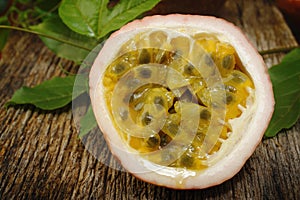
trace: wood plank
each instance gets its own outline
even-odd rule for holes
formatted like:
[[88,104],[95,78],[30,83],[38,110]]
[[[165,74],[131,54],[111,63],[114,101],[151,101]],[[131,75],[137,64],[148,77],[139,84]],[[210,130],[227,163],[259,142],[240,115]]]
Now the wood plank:
[[[60,66],[75,73],[78,67],[71,62],[58,58],[45,47],[37,37],[31,35],[14,32],[3,53],[3,58],[0,62],[0,123],[0,199],[28,198],[33,199],[67,199],[198,199],[300,199],[299,182],[299,136],[300,122],[290,129],[282,131],[277,137],[263,140],[253,155],[238,174],[228,181],[220,185],[208,189],[180,191],[152,185],[139,180],[124,171],[112,169],[100,162],[85,149],[78,137],[70,105],[54,112],[47,112],[28,106],[5,109],[3,106],[16,90],[23,85],[32,86],[37,84],[54,76],[63,76]],[[262,0],[253,1],[247,0],[237,0],[235,1],[226,1],[223,8],[216,15],[227,19],[240,27],[259,50],[266,50],[279,47],[296,46],[296,42],[279,11],[273,6],[272,1]],[[284,54],[271,54],[264,56],[265,61],[269,67],[279,62]],[[101,138],[97,138],[104,149],[96,154],[106,156],[109,162],[117,165],[111,158],[105,143],[101,142]],[[119,165],[114,167],[120,169]]]

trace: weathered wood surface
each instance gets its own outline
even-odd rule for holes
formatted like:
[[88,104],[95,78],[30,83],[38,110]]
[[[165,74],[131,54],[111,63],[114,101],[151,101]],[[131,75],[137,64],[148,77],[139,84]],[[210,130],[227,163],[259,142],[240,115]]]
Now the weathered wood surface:
[[[60,67],[61,66],[75,73],[78,67],[70,62],[58,58],[45,47],[37,37],[31,35],[14,32],[3,52],[3,58],[0,62],[0,190],[0,199],[88,199],[227,199],[300,199],[299,150],[299,142],[300,122],[290,129],[282,131],[277,137],[263,140],[253,155],[246,163],[240,172],[230,180],[220,185],[207,189],[190,191],[180,191],[152,185],[139,180],[127,173],[110,168],[95,159],[84,147],[78,138],[70,105],[54,112],[42,111],[29,106],[5,109],[3,105],[12,96],[13,92],[23,85],[32,86],[52,77],[64,75]],[[236,0],[238,1],[227,1],[222,9],[216,15],[225,18],[239,26],[247,35],[258,50],[266,50],[279,47],[287,47],[297,45],[281,14],[270,1]],[[284,54],[271,54],[264,56],[266,64],[270,66],[279,62]],[[106,148],[100,154],[108,154]]]

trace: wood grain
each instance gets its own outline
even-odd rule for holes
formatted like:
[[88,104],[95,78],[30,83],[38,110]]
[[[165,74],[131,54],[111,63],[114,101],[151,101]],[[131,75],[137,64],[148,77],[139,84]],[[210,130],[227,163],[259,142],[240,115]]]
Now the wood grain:
[[[287,199],[300,199],[299,150],[299,142],[300,122],[288,130],[284,130],[276,137],[269,139],[264,139],[252,156],[238,174],[228,181],[220,185],[208,189],[180,191],[152,185],[139,180],[127,173],[114,161],[101,137],[96,134],[94,142],[91,146],[100,144],[102,150],[93,152],[98,157],[105,158],[114,165],[115,169],[106,166],[87,151],[78,137],[70,104],[62,109],[52,112],[43,111],[30,106],[23,106],[6,109],[2,107],[18,88],[24,85],[33,86],[52,77],[64,75],[61,67],[75,73],[79,67],[73,63],[57,57],[45,47],[36,36],[14,32],[3,52],[3,58],[0,62],[0,166],[0,199],[173,199]],[[246,0],[238,0],[236,1],[227,1],[216,15],[232,22],[243,30],[258,50],[266,50],[279,47],[286,47],[298,45],[281,15],[271,1],[261,0],[254,1]],[[263,57],[269,67],[281,61],[283,54],[270,54]]]

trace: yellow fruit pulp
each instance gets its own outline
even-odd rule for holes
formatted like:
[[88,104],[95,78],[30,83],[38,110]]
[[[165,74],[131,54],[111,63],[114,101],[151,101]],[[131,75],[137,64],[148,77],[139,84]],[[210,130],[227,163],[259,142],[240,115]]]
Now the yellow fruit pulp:
[[[201,169],[207,167],[204,161],[211,155],[217,152],[227,138],[230,137],[231,131],[229,120],[239,117],[246,106],[246,101],[249,94],[247,89],[255,87],[238,60],[238,56],[234,48],[229,44],[218,40],[215,36],[204,33],[200,33],[193,36],[196,42],[204,49],[203,64],[209,70],[212,65],[216,66],[224,84],[224,88],[209,88],[202,74],[189,61],[189,56],[196,56],[194,51],[191,55],[191,41],[187,38],[180,36],[169,39],[167,34],[162,31],[155,31],[149,34],[147,38],[142,40],[139,35],[129,41],[120,48],[120,56],[113,61],[107,68],[103,77],[106,102],[112,118],[114,117],[113,113],[119,113],[120,120],[113,120],[118,131],[128,145],[142,154],[162,150],[172,142],[178,136],[185,140],[190,139],[189,144],[185,146],[182,154],[177,158],[169,163],[168,166],[192,169]],[[212,97],[213,92],[225,105],[225,116],[222,122],[222,128],[217,141],[213,141],[213,148],[207,150],[205,146],[207,142],[205,138],[211,122],[212,108],[217,106]],[[182,124],[188,120],[183,118],[183,112],[190,113],[198,112],[199,118],[195,134],[191,134],[192,130],[188,131],[182,129]],[[129,134],[131,130],[129,123],[135,123],[137,127],[160,126],[158,131],[144,137]],[[113,94],[118,83],[126,74],[125,83],[116,98],[123,98],[119,105],[112,104]],[[141,79],[146,80],[154,80],[153,84],[149,81],[131,92],[130,88],[135,88]],[[172,157],[172,151],[168,151],[170,155],[160,154],[157,159],[163,161]],[[130,130],[125,131],[117,124],[121,123]],[[138,48],[144,43],[153,48]],[[161,78],[165,80],[166,84],[157,83]],[[226,95],[218,95],[222,89]],[[174,49],[168,52],[164,47]],[[155,69],[151,64],[157,64]],[[163,123],[159,122],[160,118]]]

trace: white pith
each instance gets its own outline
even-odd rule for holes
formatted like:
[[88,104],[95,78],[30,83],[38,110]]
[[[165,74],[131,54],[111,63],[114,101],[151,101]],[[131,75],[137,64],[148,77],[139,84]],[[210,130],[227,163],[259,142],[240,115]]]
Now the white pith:
[[[235,175],[251,155],[260,141],[266,128],[272,114],[274,103],[272,89],[265,65],[262,59],[240,31],[231,24],[223,20],[211,17],[176,15],[171,15],[167,16],[154,16],[130,23],[114,34],[107,41],[95,61],[90,74],[90,94],[94,112],[98,123],[112,152],[120,161],[124,168],[136,176],[146,181],[156,184],[174,188],[181,188],[185,189],[194,188],[204,188],[221,183]],[[208,159],[209,168],[198,172],[190,170],[159,166],[141,158],[138,154],[131,154],[126,151],[126,146],[114,126],[104,99],[104,89],[102,83],[102,76],[106,68],[116,56],[121,46],[136,34],[143,30],[144,27],[149,28],[167,28],[191,35],[195,33],[203,32],[215,35],[221,41],[230,43],[235,49],[245,68],[251,77],[255,86],[255,90],[250,90],[246,108],[240,117],[229,121],[232,127],[233,132],[230,136],[222,145],[219,151]]]

